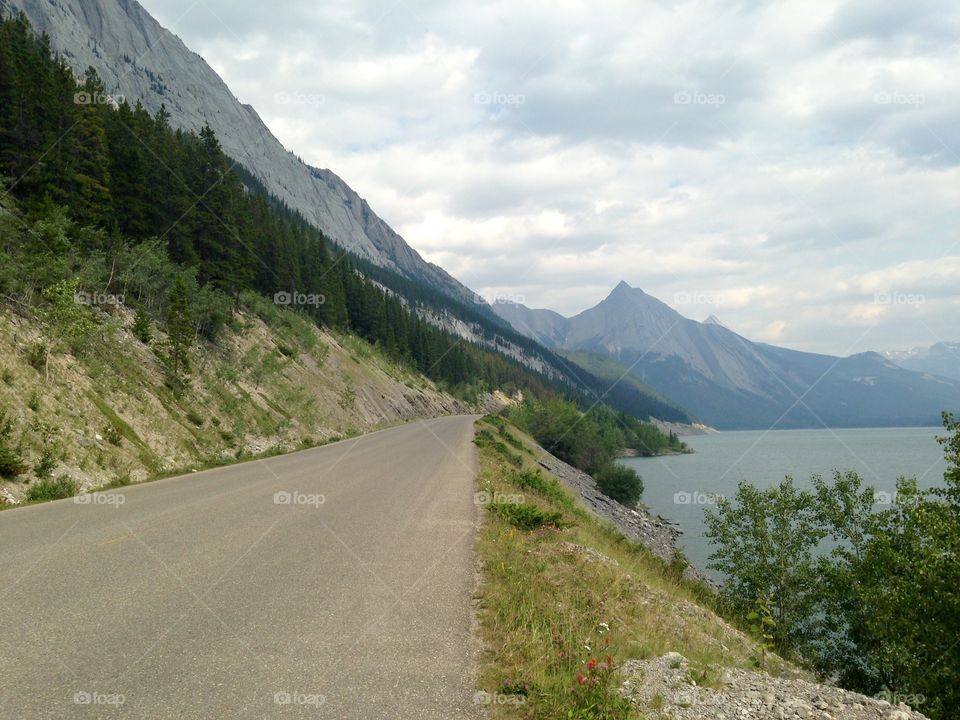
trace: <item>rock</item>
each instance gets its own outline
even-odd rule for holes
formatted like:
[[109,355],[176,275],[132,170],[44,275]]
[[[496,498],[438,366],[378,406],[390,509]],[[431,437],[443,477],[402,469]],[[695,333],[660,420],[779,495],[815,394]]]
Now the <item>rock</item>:
[[663,656],[664,661],[668,664],[669,667],[677,668],[687,664],[687,659],[679,653],[675,652],[669,652]]
[[630,660],[623,664],[624,682],[620,692],[636,706],[639,714],[650,720],[796,720],[802,718],[813,720],[918,720],[924,716],[911,712],[907,706],[892,708],[889,703],[800,678],[771,676],[765,673],[727,667],[718,673],[725,686],[720,690],[692,686],[689,681],[687,662],[679,653],[671,652],[660,657],[642,661]]

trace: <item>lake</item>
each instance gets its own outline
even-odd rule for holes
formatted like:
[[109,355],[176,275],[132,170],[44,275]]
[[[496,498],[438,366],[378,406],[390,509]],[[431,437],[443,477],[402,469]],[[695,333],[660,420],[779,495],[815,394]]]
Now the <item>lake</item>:
[[645,487],[643,501],[656,513],[678,524],[684,532],[679,542],[691,563],[705,571],[710,545],[704,535],[703,509],[712,505],[712,496],[721,495],[733,498],[739,481],[745,480],[759,486],[774,485],[790,474],[798,486],[809,486],[810,477],[816,473],[828,478],[834,469],[855,470],[880,493],[893,493],[897,477],[903,475],[916,477],[922,488],[942,484],[946,465],[941,447],[934,438],[945,433],[943,428],[925,428],[900,428],[813,430],[731,431],[682,438],[696,452],[692,454],[645,458],[625,458],[621,462],[635,469],[643,478]]

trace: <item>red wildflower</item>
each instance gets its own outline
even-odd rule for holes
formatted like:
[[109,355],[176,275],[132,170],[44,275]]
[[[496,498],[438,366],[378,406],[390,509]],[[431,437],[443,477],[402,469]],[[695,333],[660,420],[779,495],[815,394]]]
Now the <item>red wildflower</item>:
[[586,683],[588,679],[586,676],[581,673],[578,672],[576,677],[578,685],[582,685]]
[[592,670],[596,668],[598,664],[598,662],[595,658],[591,658],[588,662],[586,667],[590,670]]

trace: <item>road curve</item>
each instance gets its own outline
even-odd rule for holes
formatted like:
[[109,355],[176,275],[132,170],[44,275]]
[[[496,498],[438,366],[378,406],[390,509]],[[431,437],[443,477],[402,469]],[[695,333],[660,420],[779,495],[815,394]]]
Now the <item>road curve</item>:
[[475,527],[473,417],[459,416],[412,423],[316,449],[87,496],[86,505],[69,500],[0,512],[0,718],[270,718],[274,717],[427,719],[476,718],[481,711],[473,702],[471,607],[474,577],[473,544]]

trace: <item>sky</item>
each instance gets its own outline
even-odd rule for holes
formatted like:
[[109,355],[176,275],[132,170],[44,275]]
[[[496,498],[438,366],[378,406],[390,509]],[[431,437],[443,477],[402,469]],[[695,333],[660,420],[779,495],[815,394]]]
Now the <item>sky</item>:
[[960,3],[944,1],[650,2],[639,0],[593,2],[289,0],[140,0],[146,9],[210,63],[242,102],[252,104],[278,139],[307,162],[337,172],[421,254],[491,301],[514,300],[572,315],[597,303],[621,280],[643,289],[694,320],[714,316],[749,339],[831,354],[902,349],[960,338]]

